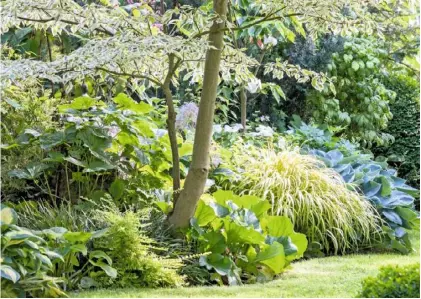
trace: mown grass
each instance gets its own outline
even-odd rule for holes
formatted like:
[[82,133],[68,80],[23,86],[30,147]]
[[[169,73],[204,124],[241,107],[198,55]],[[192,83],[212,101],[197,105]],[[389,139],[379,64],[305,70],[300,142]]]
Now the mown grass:
[[415,252],[409,255],[403,255],[392,253],[363,254],[320,258],[300,261],[293,264],[293,268],[284,273],[280,278],[269,283],[249,285],[238,287],[194,287],[171,289],[167,288],[159,289],[106,289],[71,293],[70,297],[99,298],[107,297],[116,298],[153,297],[294,297],[298,298],[311,297],[325,297],[348,298],[355,297],[361,286],[361,280],[367,276],[372,276],[378,273],[379,267],[389,264],[404,265],[419,262],[420,258],[419,252],[420,244],[418,231],[413,237]]

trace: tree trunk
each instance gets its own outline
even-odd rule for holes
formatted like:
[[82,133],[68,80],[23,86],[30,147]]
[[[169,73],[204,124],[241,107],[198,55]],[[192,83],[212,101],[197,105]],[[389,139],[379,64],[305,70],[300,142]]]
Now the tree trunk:
[[171,79],[177,67],[174,63],[174,55],[169,53],[169,67],[168,72],[163,84],[163,91],[165,95],[166,102],[168,110],[167,124],[168,134],[170,142],[172,157],[172,165],[173,192],[173,196],[174,206],[177,201],[180,189],[180,174],[179,155],[175,124],[176,119],[176,115],[173,100],[171,89],[170,90]]
[[241,117],[241,124],[243,127],[243,133],[247,132],[246,131],[246,122],[247,104],[247,96],[246,91],[244,87],[242,87],[240,91],[240,99],[241,105],[240,103]]
[[215,48],[207,50],[204,73],[203,86],[199,108],[193,149],[192,162],[183,188],[179,198],[174,207],[173,213],[169,216],[169,221],[175,229],[188,227],[190,218],[193,216],[198,201],[203,193],[209,170],[209,153],[211,140],[217,88],[219,77],[219,72],[224,32],[223,30],[227,13],[227,0],[213,0],[214,11],[220,16],[215,20],[210,30],[209,39],[209,44]]

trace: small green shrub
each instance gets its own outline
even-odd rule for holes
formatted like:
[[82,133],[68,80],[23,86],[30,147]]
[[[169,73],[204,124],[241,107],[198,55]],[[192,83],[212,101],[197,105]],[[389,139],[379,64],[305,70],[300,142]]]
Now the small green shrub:
[[386,266],[381,268],[377,277],[367,277],[362,283],[362,290],[357,296],[361,298],[420,298],[420,264],[416,262],[416,264],[404,266]]
[[198,242],[200,252],[205,254],[200,257],[199,264],[214,272],[210,276],[221,284],[238,285],[245,281],[250,282],[271,280],[276,275],[280,273],[294,260],[302,257],[307,247],[307,238],[302,234],[294,232],[293,225],[287,217],[281,216],[267,216],[267,210],[271,207],[268,202],[257,197],[248,195],[238,196],[231,191],[218,191],[213,194],[213,198],[206,203],[202,199],[199,203],[194,216],[191,220],[191,228],[188,234],[189,238]]
[[182,263],[177,259],[162,258],[153,252],[156,247],[153,240],[146,236],[141,223],[141,219],[145,220],[146,210],[135,212],[129,210],[123,213],[114,208],[110,208],[105,211],[98,211],[94,218],[108,227],[106,234],[102,237],[94,241],[94,248],[105,251],[113,260],[113,265],[117,270],[118,274],[116,278],[105,278],[101,281],[103,286],[133,287],[168,287],[179,286],[183,284],[183,277],[176,272],[182,267]]
[[384,84],[390,89],[397,93],[397,98],[390,108],[393,115],[392,119],[389,123],[385,132],[394,136],[395,142],[389,146],[376,148],[373,150],[376,155],[382,155],[388,158],[390,164],[398,169],[399,176],[406,179],[412,187],[420,188],[420,160],[419,151],[420,129],[419,125],[420,121],[420,105],[419,101],[420,89],[419,82],[408,76],[400,75],[383,78]]
[[243,148],[233,155],[232,165],[227,168],[237,169],[237,176],[233,175],[228,187],[242,194],[249,194],[259,196],[271,202],[271,215],[286,215],[294,224],[295,229],[308,237],[310,243],[319,241],[325,251],[335,252],[356,251],[360,246],[369,244],[372,240],[373,234],[379,230],[379,216],[370,203],[357,193],[348,189],[339,174],[323,165],[317,158],[307,155],[302,155],[296,150],[286,150],[279,152],[270,149],[250,148],[245,153]]

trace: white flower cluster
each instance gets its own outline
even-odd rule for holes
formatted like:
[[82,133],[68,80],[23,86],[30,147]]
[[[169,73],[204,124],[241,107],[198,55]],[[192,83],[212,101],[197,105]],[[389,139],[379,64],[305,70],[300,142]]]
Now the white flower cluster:
[[262,86],[261,82],[262,81],[256,78],[253,78],[247,85],[247,90],[251,93],[255,93],[260,90]]
[[213,128],[213,132],[218,134],[223,132],[228,133],[236,133],[243,129],[243,126],[240,124],[233,124],[232,126],[226,125],[223,128],[222,125],[214,125]]
[[249,134],[252,136],[257,136],[268,137],[272,137],[274,133],[273,129],[271,127],[262,125],[260,125],[256,128],[256,132],[253,132]]
[[176,124],[175,122],[176,129],[181,130],[190,129],[194,129],[196,125],[198,113],[198,107],[195,103],[191,102],[184,104],[180,107],[179,112],[176,117]]

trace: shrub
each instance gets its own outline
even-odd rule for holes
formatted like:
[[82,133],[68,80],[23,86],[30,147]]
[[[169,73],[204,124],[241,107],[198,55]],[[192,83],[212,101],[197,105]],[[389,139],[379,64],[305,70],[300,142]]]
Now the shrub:
[[229,184],[231,188],[243,194],[249,194],[256,195],[268,200],[271,204],[271,215],[283,215],[289,217],[298,231],[305,234],[310,242],[320,242],[325,251],[331,251],[335,253],[351,250],[358,250],[359,245],[368,244],[379,227],[379,218],[375,210],[364,198],[353,191],[348,189],[340,176],[332,169],[326,168],[321,161],[312,156],[299,154],[297,150],[285,150],[278,153],[270,149],[251,149],[247,152],[238,152],[233,155],[235,162],[231,169],[237,169],[238,179],[234,177]]
[[153,252],[156,247],[153,240],[146,236],[141,224],[141,219],[145,219],[147,212],[146,210],[135,212],[129,210],[123,213],[114,208],[110,208],[105,211],[98,211],[94,218],[108,227],[107,232],[103,237],[95,240],[94,247],[104,251],[113,259],[113,265],[117,270],[118,274],[116,278],[106,278],[101,281],[104,286],[135,287],[164,287],[179,286],[183,284],[183,277],[176,272],[181,268],[181,263],[176,259],[162,258]]
[[365,298],[420,298],[420,263],[404,266],[386,266],[381,268],[377,277],[369,277],[363,280],[362,285],[362,290],[358,295],[358,297]]
[[254,280],[261,281],[271,280],[276,275],[282,272],[290,262],[303,256],[303,254],[307,247],[306,237],[302,234],[294,232],[293,226],[290,220],[284,216],[267,216],[267,210],[271,207],[268,202],[257,197],[248,195],[238,196],[231,191],[225,191],[219,190],[213,194],[213,198],[206,203],[202,199],[199,203],[194,216],[191,220],[192,226],[188,235],[191,239],[198,241],[199,251],[206,254],[200,257],[199,264],[214,272],[211,277],[224,284],[235,285],[241,284],[245,280],[249,282]]
[[387,58],[387,54],[376,41],[364,38],[353,38],[345,39],[343,51],[332,54],[332,62],[326,65],[327,74],[331,77],[336,77],[335,93],[326,88],[323,92],[319,93],[312,91],[308,93],[307,99],[312,111],[312,117],[317,123],[343,127],[345,135],[349,138],[354,138],[364,145],[369,147],[373,144],[388,144],[393,138],[388,134],[380,132],[387,127],[388,122],[392,117],[388,103],[393,102],[395,95],[393,91],[386,88],[379,78],[383,66]]
[[397,99],[391,106],[391,111],[393,115],[393,119],[389,123],[385,132],[394,136],[395,142],[388,147],[376,148],[373,151],[378,155],[382,155],[388,158],[388,162],[395,167],[397,167],[400,177],[407,179],[410,185],[419,189],[420,171],[419,173],[420,166],[419,149],[420,131],[419,125],[420,119],[420,112],[419,93],[420,89],[419,82],[407,76],[399,75],[397,76],[387,77],[383,79],[385,86],[397,93]]

